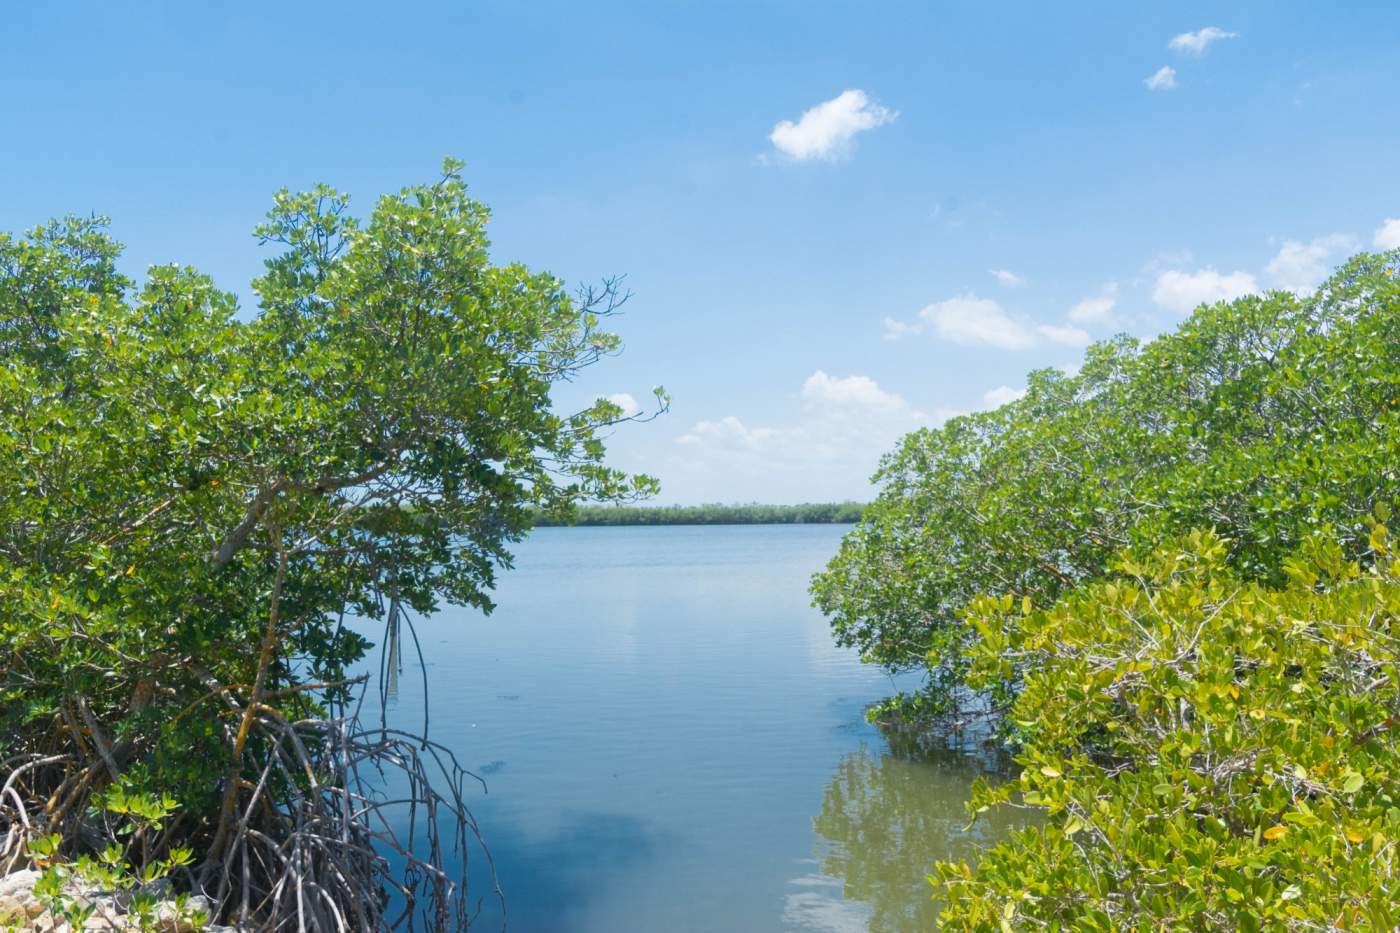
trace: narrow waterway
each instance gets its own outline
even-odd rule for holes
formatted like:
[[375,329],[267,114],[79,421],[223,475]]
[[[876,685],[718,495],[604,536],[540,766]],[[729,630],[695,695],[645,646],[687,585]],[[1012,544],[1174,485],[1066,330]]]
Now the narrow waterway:
[[[490,785],[471,799],[505,893],[509,930],[525,933],[617,933],[621,931],[897,931],[930,929],[937,915],[926,876],[935,860],[982,845],[1006,828],[995,820],[966,833],[965,801],[973,778],[996,766],[992,755],[947,754],[936,760],[901,760],[863,720],[863,706],[895,690],[891,680],[833,645],[825,620],[808,605],[807,580],[834,552],[845,526],[545,528],[518,546],[516,568],[503,572],[493,616],[449,608],[416,626],[426,662],[433,738],[448,745]],[[405,674],[389,715],[407,725],[422,724],[422,689],[411,641],[404,641]],[[499,929],[500,912],[474,859],[473,896],[486,896],[477,929]]]

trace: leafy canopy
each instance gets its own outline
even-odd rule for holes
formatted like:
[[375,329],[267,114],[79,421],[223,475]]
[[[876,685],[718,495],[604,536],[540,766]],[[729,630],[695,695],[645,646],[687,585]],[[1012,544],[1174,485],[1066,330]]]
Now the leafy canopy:
[[979,637],[971,654],[970,682],[985,687],[1024,671],[1024,685],[1010,712],[1021,731],[1020,780],[995,787],[982,782],[968,807],[977,815],[1012,801],[1044,809],[1046,824],[1022,831],[982,855],[975,871],[965,862],[941,864],[936,875],[950,905],[944,919],[954,928],[1151,929],[1393,929],[1400,921],[1400,879],[1392,867],[1400,850],[1400,753],[1394,729],[1400,709],[1400,568],[1384,525],[1373,524],[1367,565],[1347,558],[1344,547],[1325,532],[1309,539],[1285,564],[1286,581],[1278,585],[1246,580],[1228,566],[1232,547],[1215,533],[1194,533],[1178,544],[1117,561],[1107,579],[1079,588],[1044,610],[1008,596],[977,599],[967,613]]
[[[1396,255],[1362,255],[1345,264],[1311,297],[1275,292],[1200,308],[1176,331],[1143,344],[1125,336],[1093,346],[1076,375],[1047,370],[1032,373],[1024,399],[909,435],[880,463],[878,495],[812,588],[816,603],[830,618],[838,643],[857,648],[865,660],[893,670],[927,668],[928,688],[917,696],[896,698],[883,712],[927,716],[952,715],[966,694],[969,643],[978,637],[959,612],[982,593],[1030,596],[1040,605],[1106,573],[1111,557],[1125,548],[1152,546],[1197,528],[1215,528],[1226,543],[1225,562],[1245,580],[1281,582],[1283,561],[1320,527],[1331,526],[1346,554],[1364,552],[1373,508],[1400,493],[1400,283],[1396,278]],[[1012,680],[992,688],[992,712],[1008,703],[1016,685]]]
[[605,399],[572,415],[555,412],[550,390],[620,348],[602,326],[624,298],[612,282],[574,298],[554,276],[488,259],[487,209],[469,196],[457,163],[448,161],[440,179],[382,197],[363,223],[349,212],[349,198],[325,186],[298,195],[282,190],[256,236],[277,250],[254,287],[257,310],[240,316],[235,298],[189,267],[154,266],[140,287],[115,270],[120,250],[99,218],[58,220],[21,237],[0,234],[0,657],[0,755],[9,765],[57,756],[19,782],[54,830],[66,832],[94,793],[115,782],[172,793],[187,814],[181,832],[215,860],[237,801],[268,760],[257,729],[317,713],[368,646],[337,623],[345,612],[380,615],[387,599],[429,613],[444,601],[488,610],[495,574],[537,513],[564,517],[582,499],[631,500],[656,490],[651,477],[626,475],[606,465],[601,432],[625,415]]

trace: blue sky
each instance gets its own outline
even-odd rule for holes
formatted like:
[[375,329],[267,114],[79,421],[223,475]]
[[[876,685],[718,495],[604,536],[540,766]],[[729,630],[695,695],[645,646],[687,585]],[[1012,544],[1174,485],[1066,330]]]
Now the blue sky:
[[431,177],[445,154],[463,157],[474,193],[492,206],[495,253],[579,282],[624,272],[635,296],[617,325],[628,350],[558,396],[565,408],[598,394],[626,393],[641,401],[658,382],[674,393],[673,411],[651,424],[626,426],[611,440],[618,464],[659,474],[667,502],[865,498],[876,459],[904,431],[1011,396],[1033,367],[1075,364],[1085,339],[1171,329],[1194,301],[1267,286],[1306,289],[1349,252],[1400,242],[1400,123],[1400,5],[1389,3],[850,4],[807,2],[323,4],[26,4],[9,9],[0,37],[6,104],[0,108],[0,229],[18,230],[67,211],[110,214],[133,275],[155,261],[191,263],[245,297],[265,255],[249,234],[277,188],[325,181],[350,192],[364,211],[378,193]]

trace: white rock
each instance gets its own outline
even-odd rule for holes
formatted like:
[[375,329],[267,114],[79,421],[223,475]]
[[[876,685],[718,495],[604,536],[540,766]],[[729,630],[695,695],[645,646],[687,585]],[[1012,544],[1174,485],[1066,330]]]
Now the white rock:
[[0,878],[0,897],[6,896],[24,898],[31,894],[40,876],[40,872],[30,869],[23,869],[9,874]]
[[[0,930],[10,929],[5,923],[22,922],[24,930],[57,933],[73,933],[61,919],[49,916],[43,903],[32,892],[41,872],[25,869],[0,878]],[[128,931],[135,928],[125,924],[125,908],[131,892],[107,892],[76,879],[70,879],[65,892],[75,905],[92,904],[97,908],[84,926],[84,931]],[[172,900],[166,900],[156,906],[157,929],[165,933],[187,933],[193,929],[192,924],[180,917]],[[210,903],[201,894],[187,898],[186,912],[210,912]],[[211,925],[204,928],[207,933],[239,933],[234,927]],[[150,892],[159,896],[170,891],[167,886],[152,886]]]

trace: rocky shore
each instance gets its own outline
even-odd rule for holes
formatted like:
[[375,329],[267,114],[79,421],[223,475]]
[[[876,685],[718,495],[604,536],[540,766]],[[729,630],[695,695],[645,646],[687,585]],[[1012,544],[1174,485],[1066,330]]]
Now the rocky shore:
[[[65,894],[70,903],[77,908],[93,907],[92,912],[78,928],[62,917],[52,915],[34,889],[42,873],[26,868],[0,878],[0,933],[12,931],[43,931],[47,933],[75,933],[82,931],[135,931],[143,929],[129,911],[134,891],[105,891],[77,880],[70,881]],[[208,902],[200,896],[189,897],[182,912],[164,890],[149,891],[159,899],[154,911],[154,926],[146,928],[162,933],[191,933],[197,929],[214,933],[236,933],[235,928],[208,924],[199,925],[192,915],[207,914]]]

